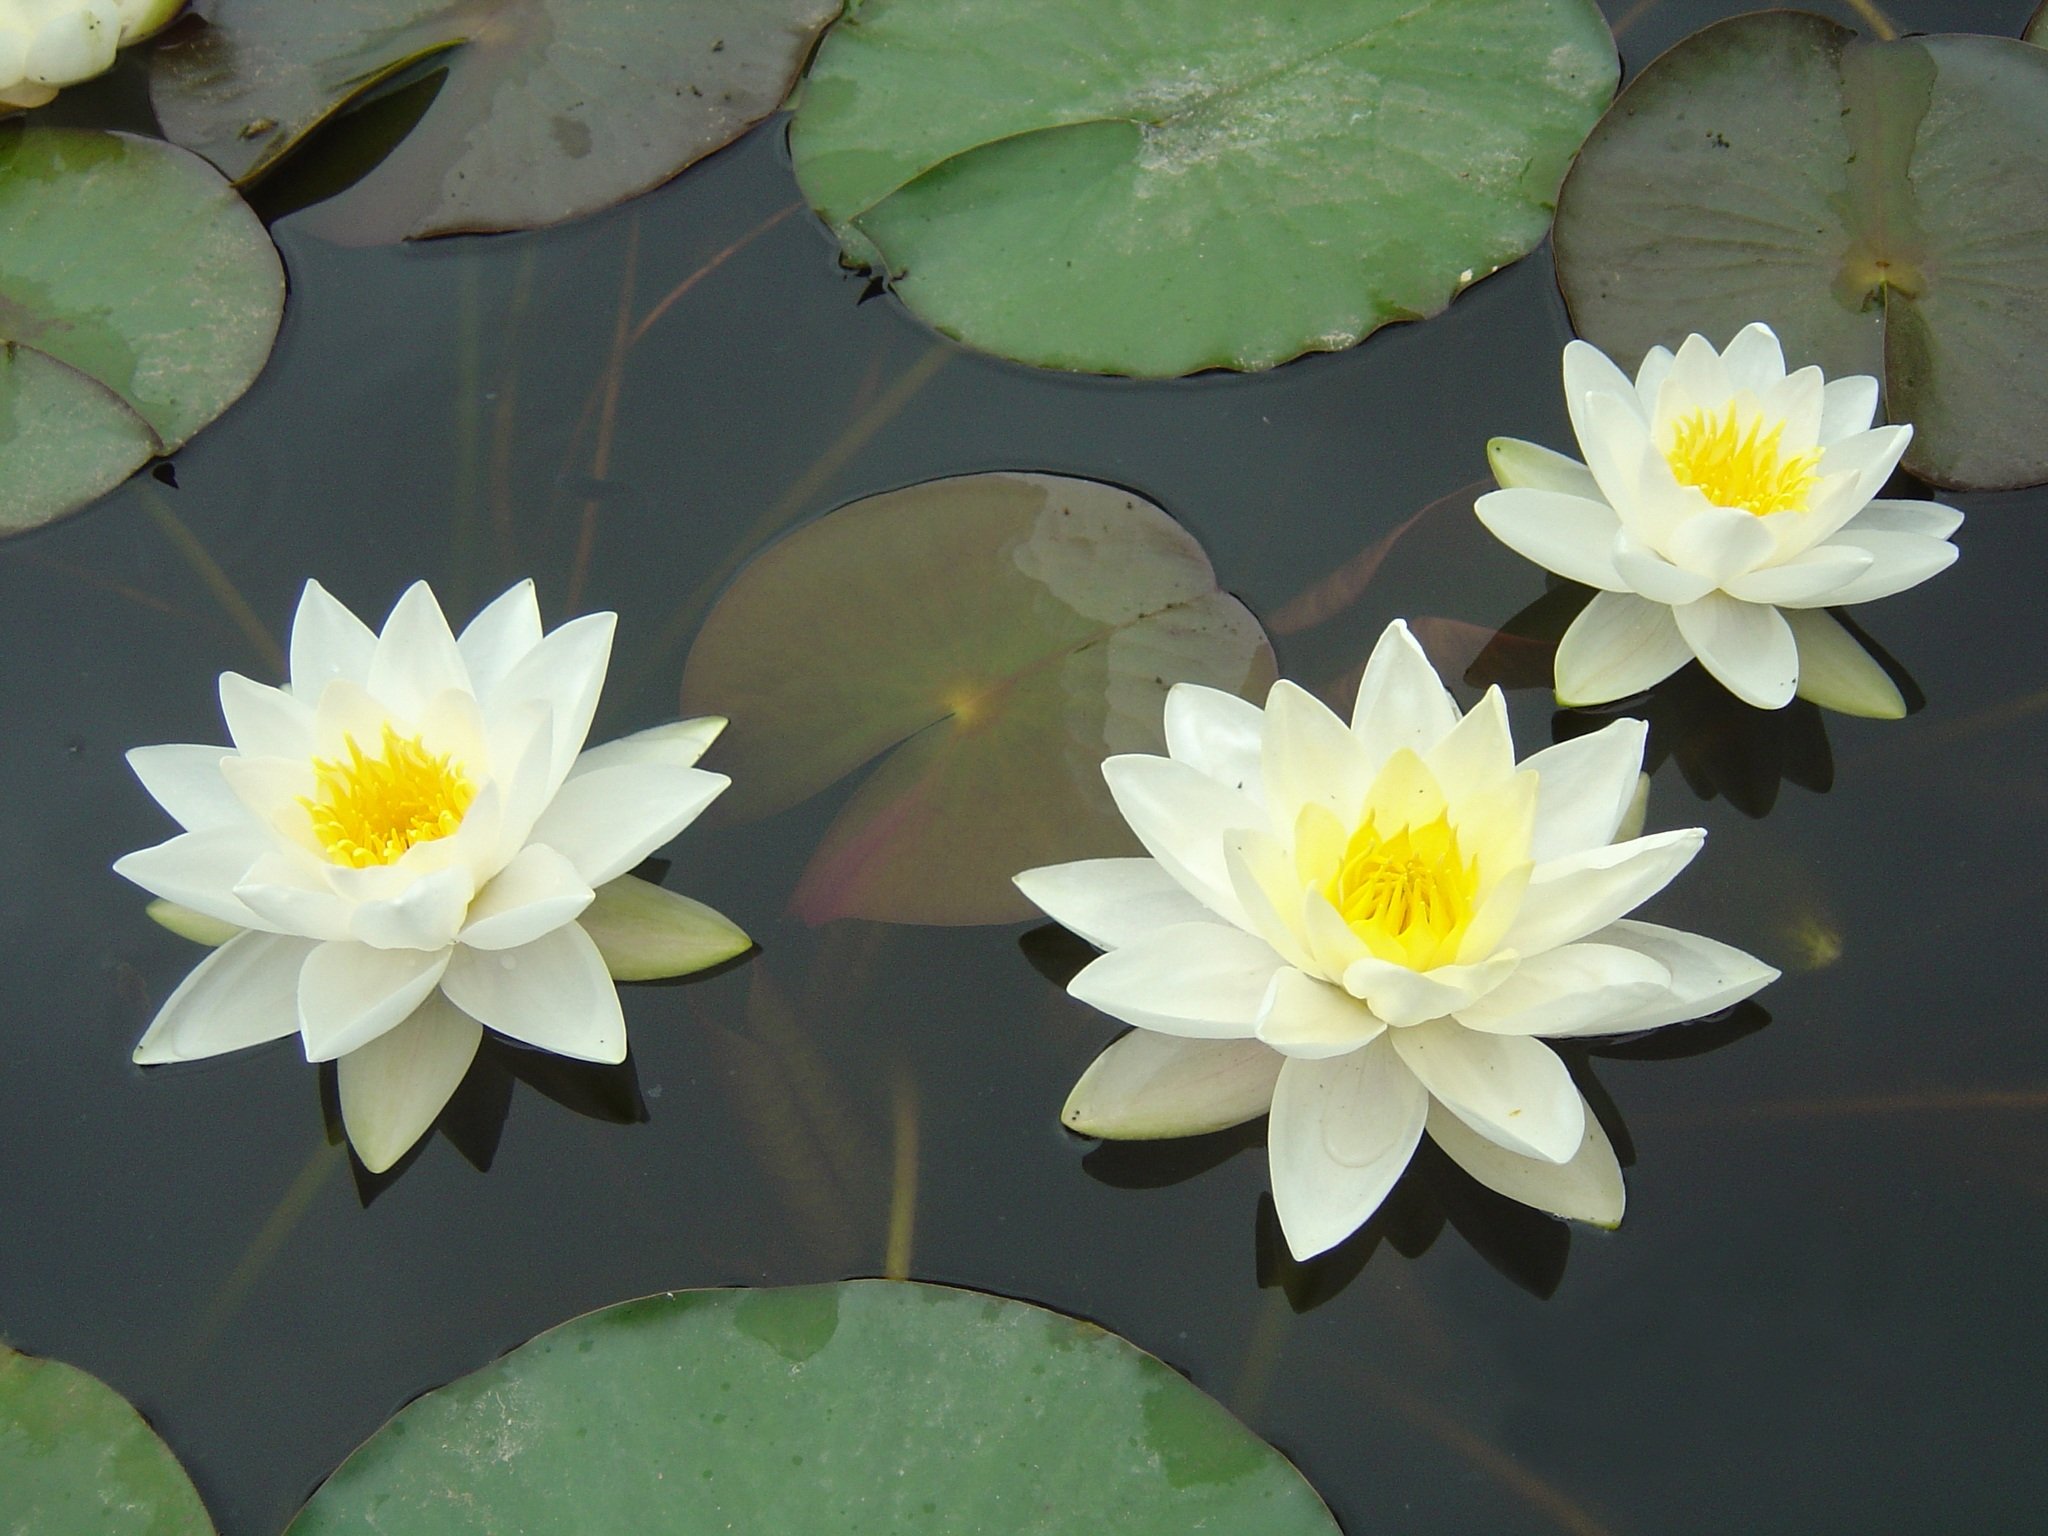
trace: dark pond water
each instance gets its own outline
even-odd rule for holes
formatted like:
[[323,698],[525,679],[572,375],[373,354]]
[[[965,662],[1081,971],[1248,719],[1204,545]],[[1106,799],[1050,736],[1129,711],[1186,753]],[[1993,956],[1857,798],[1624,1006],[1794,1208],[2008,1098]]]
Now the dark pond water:
[[[570,1315],[659,1288],[808,1281],[882,1271],[893,1204],[912,1212],[911,1273],[1020,1296],[1098,1320],[1185,1370],[1296,1459],[1351,1532],[2009,1531],[2040,1527],[2048,1364],[2038,1300],[2048,1162],[2048,1040],[2034,983],[2048,845],[2048,706],[2038,608],[2048,494],[1969,496],[1957,568],[1862,615],[1927,700],[1905,723],[1749,715],[1682,688],[1657,705],[1652,826],[1705,823],[1710,849],[1656,915],[1747,946],[1787,970],[1759,1011],[1585,1059],[1629,1166],[1630,1214],[1617,1234],[1566,1227],[1490,1196],[1428,1156],[1359,1238],[1309,1266],[1286,1262],[1268,1202],[1260,1131],[1143,1148],[1092,1148],[1056,1123],[1066,1089],[1116,1028],[1059,991],[1076,952],[1052,930],[802,926],[778,915],[845,787],[768,821],[687,834],[670,882],[732,914],[762,941],[753,959],[693,984],[630,989],[631,1063],[614,1074],[489,1055],[423,1153],[372,1184],[329,1139],[320,1082],[293,1043],[145,1075],[128,1050],[196,952],[150,924],[110,860],[166,833],[120,758],[135,743],[219,739],[216,673],[275,674],[274,646],[308,575],[373,616],[422,575],[460,612],[529,573],[549,614],[616,608],[621,640],[596,739],[666,718],[701,603],[748,541],[869,492],[952,472],[1019,467],[1116,480],[1156,499],[1202,539],[1225,585],[1266,616],[1420,508],[1479,479],[1491,433],[1570,444],[1555,369],[1568,328],[1544,253],[1479,286],[1442,317],[1262,376],[1144,385],[1046,376],[953,349],[837,266],[796,198],[774,123],[650,197],[560,231],[387,250],[341,250],[278,222],[294,292],[280,348],[249,398],[177,457],[175,489],[145,477],[79,517],[0,547],[5,668],[0,831],[0,1328],[14,1344],[90,1368],[139,1403],[191,1469],[226,1536],[270,1536],[323,1475],[402,1403]],[[1284,671],[1318,686],[1339,679],[1395,614],[1498,626],[1542,593],[1542,578],[1453,511],[1423,523],[1349,611],[1278,642]],[[577,422],[602,386],[624,282],[637,313],[741,240],[629,354],[607,464]],[[1730,5],[1610,2],[1631,70]],[[2031,3],[1902,0],[1901,25],[2016,33]],[[1526,747],[1567,729],[1539,689],[1511,696]],[[914,1208],[893,1172],[914,1151]]]

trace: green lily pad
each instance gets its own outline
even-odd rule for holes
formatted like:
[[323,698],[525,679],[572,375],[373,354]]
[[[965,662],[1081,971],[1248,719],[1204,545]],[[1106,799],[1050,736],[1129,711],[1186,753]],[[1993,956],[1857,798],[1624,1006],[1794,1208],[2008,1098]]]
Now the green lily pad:
[[943,332],[1000,355],[1053,367],[1148,376],[1275,365],[1306,351],[1346,348],[1382,324],[1438,313],[1462,287],[1522,256],[1542,238],[1565,166],[1614,90],[1618,67],[1610,31],[1591,0],[1256,0],[1165,7],[1149,0],[860,0],[828,34],[798,96],[790,146],[803,191],[840,238],[848,263],[886,270],[904,302]]
[[279,5],[272,0],[212,0],[201,8],[211,25],[158,50],[152,66],[152,98],[167,136],[205,155],[238,183],[260,175],[330,115],[394,76],[431,61],[447,80],[415,128],[371,175],[339,200],[324,227],[363,243],[463,232],[531,228],[589,213],[649,189],[714,151],[777,108],[839,0],[722,0],[716,4],[636,4],[607,0],[327,0]]
[[2013,39],[1946,35],[1872,43],[1817,15],[1773,12],[1738,17],[1698,32],[1655,62],[1626,90],[1588,141],[1560,196],[1555,241],[1559,278],[1577,330],[1630,368],[1647,348],[1698,330],[1721,344],[1752,320],[1773,325],[1793,362],[1883,378],[1887,416],[1916,426],[1906,467],[1934,484],[1959,488],[2016,487],[2048,477],[2048,53]]
[[720,750],[733,775],[727,814],[762,815],[802,801],[877,755],[889,754],[843,807],[799,882],[792,906],[808,922],[848,916],[921,923],[1000,923],[1032,914],[1009,877],[1035,865],[1139,850],[1113,807],[1098,767],[1108,753],[1162,751],[1164,693],[1176,680],[1262,694],[1275,675],[1271,648],[1254,617],[1218,588],[1208,558],[1190,535],[1157,507],[1120,488],[1064,477],[998,473],[934,481],[859,501],[800,529],[752,561],[717,603],[690,652],[681,689],[687,712],[729,716]]
[[0,127],[0,533],[40,524],[97,498],[154,455],[171,452],[240,397],[261,370],[274,341],[284,301],[283,265],[258,220],[219,174],[197,157],[158,141],[91,129]]
[[25,1356],[0,1345],[0,1527],[10,1536],[212,1536],[214,1529],[187,1474],[131,1405],[94,1377],[60,1362]]
[[2048,42],[2048,0],[2043,3],[2038,9],[2029,24],[2024,35],[2027,40],[2039,44]]
[[705,1536],[728,1532],[897,1536],[1047,1536],[1114,1531],[1123,1536],[1184,1536],[1193,1530],[1280,1536],[1335,1536],[1337,1525],[1299,1473],[1217,1404],[1161,1362],[1097,1327],[1015,1301],[918,1283],[861,1281],[793,1289],[683,1292],[611,1307],[549,1331],[474,1374],[410,1404],[334,1473],[288,1530],[288,1536],[463,1536],[518,1532],[630,1532],[637,1536]]

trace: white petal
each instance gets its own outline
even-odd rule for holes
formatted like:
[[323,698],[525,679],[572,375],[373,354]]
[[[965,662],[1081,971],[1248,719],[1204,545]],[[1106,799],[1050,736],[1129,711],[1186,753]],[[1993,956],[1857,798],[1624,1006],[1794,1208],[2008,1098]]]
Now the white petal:
[[726,776],[692,768],[674,768],[655,763],[632,763],[597,770],[564,783],[534,825],[529,838],[561,852],[588,886],[593,888],[631,869],[693,822],[730,782]]
[[1566,345],[1562,355],[1563,388],[1575,435],[1583,451],[1596,434],[1593,424],[1585,413],[1586,402],[1596,395],[1608,395],[1625,399],[1641,413],[1635,385],[1607,356],[1589,343],[1576,340]]
[[1365,1001],[1374,1014],[1397,1029],[1447,1015],[1473,1004],[1512,974],[1518,959],[1512,953],[1501,953],[1472,964],[1444,965],[1424,973],[1370,956],[1353,962],[1344,972],[1343,982],[1346,992]]
[[158,845],[127,854],[113,864],[113,871],[157,896],[243,928],[264,929],[270,927],[233,894],[234,888],[270,847],[270,842],[258,829],[244,824],[184,833]]
[[1272,1104],[1268,1137],[1270,1174],[1276,1210],[1291,1253],[1303,1261],[1337,1245],[1372,1217],[1409,1163],[1425,1124],[1428,1096],[1419,1081],[1400,1063],[1384,1036],[1361,1049],[1328,1061],[1288,1060],[1281,1069]]
[[1351,721],[1352,728],[1366,748],[1371,769],[1375,772],[1397,751],[1405,747],[1426,755],[1458,721],[1461,713],[1418,643],[1403,621],[1394,620],[1377,641],[1364,670]]
[[515,584],[480,611],[458,637],[457,646],[478,696],[485,696],[502,680],[508,671],[543,639],[542,625],[533,581],[529,579]]
[[311,859],[290,849],[273,847],[254,862],[236,886],[232,894],[275,931],[317,940],[347,939],[354,905],[337,894]]
[[[1824,374],[1817,366],[1806,366],[1752,392],[1757,398],[1763,421],[1777,423],[1780,432],[1779,452],[1784,455],[1803,454],[1821,445],[1821,427],[1824,410]],[[1738,391],[1745,387],[1738,382]]]
[[1206,1134],[1238,1125],[1267,1113],[1285,1057],[1254,1040],[1191,1040],[1138,1029],[1121,1037],[1100,1054],[1075,1085],[1062,1110],[1062,1123],[1080,1135],[1118,1140],[1145,1140]]
[[1736,696],[1759,708],[1778,709],[1791,702],[1797,683],[1797,655],[1791,632],[1782,615],[1772,606],[1742,602],[1719,591],[1672,611],[1680,633],[1707,670]]
[[1537,867],[1520,912],[1503,943],[1530,957],[1584,937],[1620,918],[1663,888],[1696,856],[1705,839],[1704,829],[1692,828],[1663,832],[1562,858]]
[[1101,950],[1115,949],[1163,927],[1206,920],[1212,915],[1151,858],[1114,858],[1082,861],[1027,870],[1012,878],[1023,894],[1050,917]]
[[1258,1039],[1286,1056],[1320,1059],[1355,1051],[1382,1033],[1387,1026],[1362,1003],[1339,988],[1286,967],[1275,974],[1255,1027]]
[[1504,490],[1521,489],[1555,492],[1570,496],[1594,500],[1600,500],[1598,484],[1587,467],[1579,461],[1536,444],[1507,437],[1489,439],[1487,447],[1489,466],[1498,485]]
[[1687,336],[1675,353],[1665,388],[1660,394],[1660,409],[1664,398],[1674,390],[1693,407],[1719,408],[1735,388],[1724,362],[1707,338],[1695,333]]
[[313,744],[314,707],[284,691],[260,684],[233,672],[221,674],[219,696],[224,718],[237,749],[247,756],[299,758],[309,757]]
[[373,1174],[388,1170],[428,1131],[467,1073],[483,1035],[479,1025],[437,992],[426,1000],[406,1020],[337,1061],[337,1085],[343,1119],[351,1145],[366,1168]]
[[1579,1151],[1563,1165],[1515,1154],[1476,1132],[1444,1107],[1431,1103],[1426,1124],[1431,1139],[1480,1184],[1504,1196],[1553,1215],[1611,1229],[1619,1225],[1626,1205],[1622,1173],[1613,1149],[1590,1106],[1584,1112],[1584,1132]]
[[93,78],[113,65],[119,31],[92,10],[82,7],[59,14],[44,22],[31,39],[25,55],[24,74],[33,83],[63,86]]
[[1852,499],[1858,508],[1875,496],[1892,474],[1911,440],[1913,427],[1904,424],[1881,427],[1831,443],[1824,451],[1817,473],[1824,477],[1852,473],[1856,478]]
[[582,751],[567,776],[571,779],[599,769],[635,763],[652,763],[675,768],[693,767],[729,723],[723,716],[703,716],[654,727]]
[[349,919],[349,937],[363,944],[382,950],[442,951],[456,940],[477,889],[471,869],[461,864],[452,864],[412,879],[391,895],[357,903]]
[[1156,931],[1097,958],[1071,979],[1069,994],[1127,1023],[1171,1034],[1200,1038],[1245,1038],[1251,1036],[1274,974],[1283,966],[1280,957],[1262,941],[1238,929],[1210,922],[1178,925]]
[[1258,706],[1229,693],[1181,681],[1169,690],[1163,716],[1168,755],[1230,788],[1259,794],[1261,746],[1265,715]]
[[125,758],[147,792],[188,832],[241,822],[244,816],[242,806],[221,775],[221,760],[232,755],[220,746],[165,744],[131,749]]
[[1852,375],[1830,381],[1824,386],[1822,418],[1819,435],[1822,444],[1828,444],[1867,431],[1874,418],[1879,398],[1879,383],[1874,376]]
[[1477,1034],[1445,1019],[1389,1033],[1395,1052],[1434,1098],[1476,1131],[1513,1152],[1561,1164],[1576,1154],[1584,1135],[1585,1106],[1562,1061],[1550,1048],[1526,1036]]
[[1529,857],[1539,865],[1611,842],[1634,795],[1646,747],[1647,727],[1640,719],[1623,718],[1587,735],[1576,737],[1533,754],[1521,766],[1539,775],[1535,822]]
[[1637,370],[1634,386],[1640,408],[1645,420],[1651,419],[1656,409],[1664,380],[1668,377],[1674,361],[1674,355],[1669,348],[1657,344],[1648,350]]
[[1817,607],[1832,604],[1834,595],[1873,564],[1870,552],[1837,542],[1808,549],[1792,560],[1755,570],[1724,583],[1728,595],[1744,602],[1777,606]]
[[1370,789],[1374,767],[1360,741],[1332,711],[1300,687],[1284,679],[1274,683],[1265,706],[1261,766],[1264,799],[1276,826],[1292,827],[1304,805],[1317,804],[1333,812],[1346,826],[1356,821]]
[[1577,942],[1526,958],[1503,984],[1456,1016],[1464,1027],[1486,1033],[1526,1035],[1570,1034],[1635,1013],[1667,997],[1673,977],[1665,965],[1638,950],[1599,942]]
[[1475,512],[1482,524],[1513,551],[1541,566],[1580,583],[1607,590],[1625,590],[1628,584],[1616,568],[1610,552],[1620,525],[1613,508],[1598,497],[1519,488],[1489,492],[1476,499]]
[[1618,532],[1613,548],[1613,565],[1627,588],[1654,603],[1668,605],[1693,601],[1715,587],[1716,579],[1677,566],[1623,530]]
[[566,923],[574,920],[593,902],[595,891],[579,877],[573,865],[554,849],[538,842],[525,848],[477,894],[467,911],[467,920],[460,932],[460,942],[471,949],[496,950],[521,946]]
[[1479,799],[1505,794],[1516,772],[1513,744],[1504,696],[1496,685],[1430,750],[1425,761],[1451,808],[1462,808]]
[[1912,533],[1935,539],[1948,539],[1959,529],[1964,520],[1963,513],[1940,503],[1921,500],[1888,499],[1872,501],[1860,510],[1847,526],[1858,530]]
[[626,1030],[618,996],[598,948],[581,927],[571,922],[518,949],[488,952],[457,948],[442,985],[455,1004],[490,1028],[513,1039],[571,1058],[607,1063],[621,1062],[626,1054]]
[[1227,788],[1189,764],[1149,755],[1128,754],[1109,757],[1101,771],[1121,814],[1137,838],[1163,869],[1206,907],[1235,925],[1244,921],[1223,859],[1227,835],[1267,824],[1264,809],[1248,795]]
[[134,1050],[134,1060],[144,1065],[204,1058],[282,1038],[298,1029],[296,1000],[299,971],[313,946],[306,940],[247,931],[231,939],[201,961],[168,998]]
[[1955,545],[1913,533],[1862,529],[1861,518],[1835,533],[1827,548],[1851,547],[1869,552],[1871,562],[1862,572],[1827,594],[1827,606],[1844,606],[1889,596],[1917,585],[1950,566],[1959,555]]
[[1770,327],[1760,322],[1753,322],[1742,329],[1722,352],[1721,356],[1731,387],[1736,390],[1748,390],[1760,396],[1787,377],[1781,345]]
[[1333,974],[1318,964],[1313,946],[1297,919],[1302,896],[1292,856],[1274,838],[1260,832],[1241,832],[1226,839],[1226,866],[1247,930],[1271,946],[1289,966],[1314,974]]
[[613,613],[598,613],[581,617],[554,630],[517,661],[492,689],[478,692],[488,718],[531,702],[548,707],[552,724],[552,756],[548,787],[551,792],[568,774],[585,742],[608,665],[617,618]]
[[1558,648],[1554,669],[1557,698],[1568,706],[1600,704],[1645,690],[1671,675],[1692,658],[1692,653],[1677,629],[1671,609],[1630,594],[1598,593],[1568,628]]
[[446,690],[474,691],[468,671],[443,613],[426,582],[415,582],[400,597],[377,640],[365,686],[370,694],[393,713],[407,720],[416,719],[435,696]]
[[357,1049],[403,1020],[432,992],[449,963],[450,951],[435,953],[404,949],[379,949],[353,942],[339,941],[315,945],[300,971],[297,998],[298,1023],[308,1061],[330,1060]]
[[315,795],[316,782],[311,762],[307,758],[255,757],[230,753],[218,765],[218,776],[240,806],[239,824],[265,828],[281,842],[316,857],[325,858],[312,821],[302,801]]
[[748,935],[717,910],[681,894],[629,875],[606,883],[576,922],[597,946],[609,974],[617,981],[655,980],[693,974],[745,953],[753,944]]
[[1885,669],[1839,621],[1822,609],[1794,609],[1784,611],[1798,650],[1799,672],[1798,695],[1822,707],[1865,718],[1900,719],[1907,713],[1905,699]]
[[301,595],[290,633],[290,661],[291,695],[311,705],[329,682],[343,678],[360,685],[366,684],[376,643],[375,633],[316,581],[309,580]]
[[1671,562],[1719,586],[1759,565],[1777,553],[1777,540],[1761,518],[1746,510],[1709,506],[1702,508],[1677,528],[1667,547]]
[[1688,503],[1676,494],[1677,488],[1664,459],[1658,452],[1634,398],[1598,393],[1586,399],[1581,410],[1596,432],[1592,441],[1584,444],[1588,465],[1598,481],[1603,499],[1615,509],[1619,523],[1643,542],[1659,546],[1682,522]]
[[[351,740],[369,756],[378,753],[383,730],[392,720],[391,712],[362,686],[347,679],[338,679],[325,686],[310,712],[304,734],[297,751],[274,750],[259,752],[244,746],[245,756],[266,757],[303,761],[312,756],[333,760],[346,760]],[[410,734],[411,722],[405,720],[403,734]]]
[[1732,947],[1693,933],[1626,919],[1599,931],[1594,937],[1601,945],[1629,948],[1668,970],[1671,980],[1665,995],[1602,1025],[1583,1027],[1573,1033],[1586,1034],[1626,1033],[1702,1017],[1741,1002],[1778,977],[1779,971]]

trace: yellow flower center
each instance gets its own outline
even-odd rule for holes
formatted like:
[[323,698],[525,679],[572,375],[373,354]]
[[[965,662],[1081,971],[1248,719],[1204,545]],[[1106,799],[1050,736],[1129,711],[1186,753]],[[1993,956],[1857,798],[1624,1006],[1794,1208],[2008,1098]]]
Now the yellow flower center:
[[1699,488],[1716,506],[1745,510],[1759,516],[1786,510],[1805,511],[1821,456],[1819,449],[1786,457],[1779,446],[1785,425],[1781,420],[1766,433],[1761,417],[1752,418],[1745,429],[1734,405],[1719,411],[1696,410],[1677,421],[1666,459],[1679,483]]
[[475,795],[475,786],[449,756],[430,753],[418,735],[402,738],[388,721],[384,726],[378,757],[367,756],[352,736],[345,737],[346,761],[313,760],[317,795],[302,800],[322,848],[334,863],[359,868],[393,863],[414,845],[448,836],[458,828]]
[[1435,963],[1438,956],[1454,950],[1473,916],[1479,887],[1478,861],[1461,858],[1457,834],[1444,813],[1433,820],[1383,838],[1370,814],[1352,834],[1337,867],[1324,886],[1324,893],[1351,929],[1377,953],[1421,969]]

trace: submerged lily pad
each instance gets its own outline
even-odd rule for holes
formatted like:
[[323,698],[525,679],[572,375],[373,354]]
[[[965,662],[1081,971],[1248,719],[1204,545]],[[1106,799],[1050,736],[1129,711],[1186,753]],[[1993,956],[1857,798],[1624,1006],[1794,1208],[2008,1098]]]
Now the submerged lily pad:
[[2012,39],[1945,35],[1870,43],[1828,19],[1789,11],[1736,17],[1699,32],[1656,61],[1627,89],[1590,138],[1560,197],[1555,239],[1559,279],[1578,331],[1631,368],[1647,348],[1697,330],[1722,343],[1755,319],[1773,325],[1794,361],[1883,377],[1887,416],[1916,426],[1906,468],[1939,485],[1962,488],[2012,487],[2048,477],[2048,52]]
[[201,9],[210,25],[157,52],[151,95],[167,135],[208,157],[239,183],[259,175],[331,114],[396,75],[429,61],[446,71],[446,83],[407,138],[347,199],[334,223],[357,241],[536,227],[585,214],[647,190],[727,143],[778,107],[822,27],[839,12],[839,0],[721,0],[716,4],[621,4],[614,0],[327,0],[279,5],[272,0],[210,0]]
[[214,1529],[190,1480],[166,1446],[123,1398],[95,1378],[61,1362],[24,1356],[0,1345],[0,1528],[10,1536],[212,1536]]
[[848,263],[886,270],[906,303],[942,331],[1004,356],[1055,367],[1150,376],[1273,365],[1306,351],[1344,348],[1386,322],[1437,313],[1461,287],[1522,256],[1542,238],[1565,166],[1613,92],[1618,67],[1610,31],[1591,0],[1263,0],[1163,6],[1148,0],[860,0],[827,36],[799,94],[790,145],[803,190],[840,238]]
[[687,713],[720,713],[734,722],[721,744],[734,774],[727,813],[762,815],[802,801],[878,754],[889,754],[843,807],[798,885],[793,908],[808,922],[850,916],[924,923],[1001,922],[1032,913],[1009,877],[1033,865],[1136,850],[1103,785],[1098,765],[1110,752],[1163,751],[1163,696],[1176,680],[1262,694],[1275,672],[1270,646],[1252,614],[1217,588],[1209,560],[1191,536],[1157,507],[1120,488],[1065,477],[994,473],[934,481],[859,501],[798,530],[748,565],[710,613],[689,657],[681,690]]
[[472,1375],[407,1406],[329,1479],[290,1528],[288,1536],[374,1531],[390,1536],[576,1531],[688,1536],[725,1532],[898,1536],[1044,1536],[1113,1531],[1125,1536],[1184,1536],[1193,1530],[1280,1536],[1335,1536],[1337,1527],[1314,1492],[1287,1461],[1169,1367],[1102,1329],[1019,1302],[919,1283],[858,1281],[792,1289],[682,1292],[613,1307],[559,1326]]
[[199,158],[158,141],[92,129],[0,127],[0,531],[19,531],[80,507],[118,484],[152,456],[170,452],[227,408],[253,381],[270,352],[282,313],[285,279],[278,254],[256,218],[226,182]]

